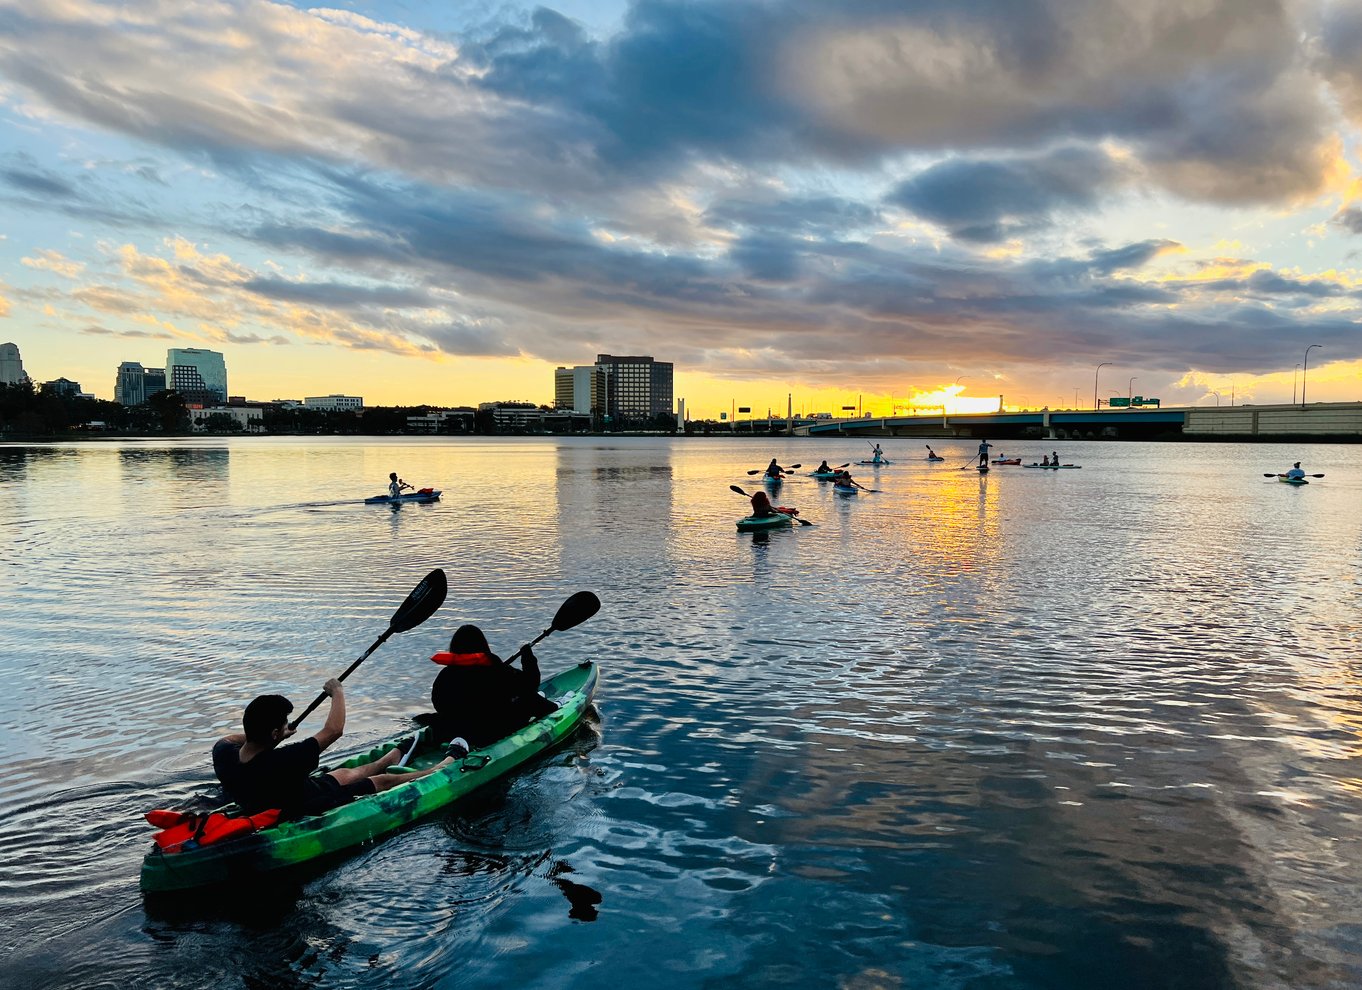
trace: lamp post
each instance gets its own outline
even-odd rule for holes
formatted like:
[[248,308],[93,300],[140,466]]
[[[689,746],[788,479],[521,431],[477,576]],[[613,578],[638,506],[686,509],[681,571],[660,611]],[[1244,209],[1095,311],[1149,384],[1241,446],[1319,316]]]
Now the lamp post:
[[1138,379],[1136,377],[1130,377],[1128,384],[1128,400],[1133,399],[1133,381]]
[[1323,346],[1318,344],[1312,344],[1307,347],[1305,351],[1301,379],[1301,407],[1304,411],[1306,403],[1306,375],[1308,372],[1308,356],[1311,349]]
[[1103,362],[1096,367],[1094,379],[1094,411],[1099,411],[1098,388],[1098,377],[1101,367],[1110,365],[1113,362]]
[[1218,391],[1212,390],[1212,394],[1214,394],[1216,399],[1216,406],[1219,407],[1220,403],[1220,394]]
[[1301,366],[1299,363],[1295,365],[1295,369],[1293,373],[1293,405],[1295,404],[1297,391],[1297,379]]

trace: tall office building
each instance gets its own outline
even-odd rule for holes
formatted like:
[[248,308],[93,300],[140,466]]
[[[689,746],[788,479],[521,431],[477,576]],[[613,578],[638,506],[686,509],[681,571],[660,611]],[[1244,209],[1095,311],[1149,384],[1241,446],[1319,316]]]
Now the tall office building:
[[590,414],[602,409],[604,405],[604,375],[596,365],[587,366],[559,367],[555,369],[555,409]]
[[125,406],[138,406],[146,400],[145,385],[145,370],[139,361],[124,361],[119,366],[117,373],[114,394],[114,401]]
[[159,392],[165,391],[165,370],[160,368],[144,368],[139,361],[125,361],[120,364],[117,372],[114,393],[114,401],[127,407],[140,405],[153,395]]
[[669,362],[657,362],[650,356],[624,356],[597,354],[596,367],[605,377],[605,412],[614,423],[644,420],[661,415],[672,416],[673,390],[673,365]]
[[166,386],[182,395],[189,402],[200,402],[206,404],[224,404],[227,399],[227,376],[224,358],[220,352],[196,348],[168,349],[165,372]]
[[16,344],[12,343],[0,344],[0,384],[22,384],[28,377],[24,370],[19,350]]

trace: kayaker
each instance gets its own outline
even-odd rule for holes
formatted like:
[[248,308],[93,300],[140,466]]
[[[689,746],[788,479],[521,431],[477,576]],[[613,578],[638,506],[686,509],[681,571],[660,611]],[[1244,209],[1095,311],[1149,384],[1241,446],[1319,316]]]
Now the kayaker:
[[927,460],[933,460],[940,459],[928,444],[926,448],[928,451]]
[[459,626],[451,638],[448,651],[435,654],[431,659],[443,667],[432,686],[431,699],[437,715],[428,721],[437,739],[447,739],[456,735],[464,738],[475,748],[487,745],[506,736],[537,718],[555,711],[558,706],[538,693],[540,674],[537,658],[528,646],[521,648],[521,669],[505,663],[491,651],[485,635],[476,625]]
[[358,767],[337,769],[313,777],[321,754],[342,736],[347,715],[342,682],[333,678],[322,689],[331,699],[326,722],[317,734],[296,744],[278,745],[297,731],[287,724],[294,705],[282,695],[260,695],[247,705],[242,717],[243,732],[223,736],[212,749],[214,771],[228,797],[248,815],[278,807],[284,819],[317,814],[428,774],[453,761],[450,757],[428,770],[389,774],[385,771],[402,758],[402,749],[394,748],[379,759]]
[[1057,452],[1052,452],[1051,458],[1051,462],[1052,466],[1058,466],[1060,462]]
[[979,457],[979,467],[987,467],[989,458],[989,450],[993,445],[986,440],[982,440],[979,445],[978,449]]
[[777,510],[771,504],[767,495],[764,491],[757,491],[751,496],[752,516],[756,518],[764,518],[777,514]]
[[765,472],[765,476],[769,478],[781,478],[785,470],[778,464],[777,458],[772,458]]
[[1300,480],[1305,478],[1305,473],[1301,467],[1301,462],[1295,462],[1292,469],[1287,472],[1285,476],[1288,480]]
[[881,445],[876,442],[873,446],[873,451],[872,458],[874,463],[877,464],[881,463],[883,456]]
[[815,473],[829,473],[833,470],[829,465],[825,458],[815,470]]
[[394,499],[400,498],[401,492],[405,489],[414,489],[414,487],[398,477],[395,471],[390,473],[389,496]]
[[1050,459],[1048,455],[1043,455],[1041,466],[1050,466]]

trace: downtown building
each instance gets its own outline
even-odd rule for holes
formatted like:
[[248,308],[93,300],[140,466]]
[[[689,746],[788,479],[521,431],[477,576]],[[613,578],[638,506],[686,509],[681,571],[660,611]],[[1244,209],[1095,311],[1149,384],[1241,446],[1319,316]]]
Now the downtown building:
[[167,389],[177,392],[190,404],[219,406],[225,404],[228,396],[227,377],[224,357],[220,352],[197,348],[173,348],[168,350],[165,371],[165,385]]
[[18,385],[28,381],[28,376],[24,370],[18,346],[13,343],[0,344],[0,384],[11,385]]
[[661,416],[673,417],[673,363],[656,361],[650,356],[627,356],[597,354],[595,368],[604,378],[605,401],[602,410],[606,423],[615,428],[641,427]]
[[603,414],[605,403],[605,374],[595,365],[557,367],[554,374],[555,392],[554,409],[561,411],[567,411],[590,415]]
[[165,368],[146,368],[138,361],[124,361],[119,365],[114,391],[114,401],[125,406],[137,406],[142,404],[153,395],[166,390]]

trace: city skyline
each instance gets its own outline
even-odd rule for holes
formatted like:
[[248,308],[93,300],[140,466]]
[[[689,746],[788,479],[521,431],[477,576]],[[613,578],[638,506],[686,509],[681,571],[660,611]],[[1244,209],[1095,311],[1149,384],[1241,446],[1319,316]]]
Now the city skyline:
[[234,392],[268,396],[354,392],[377,404],[554,401],[553,370],[601,352],[666,354],[693,415],[712,418],[733,406],[833,412],[850,403],[879,414],[915,404],[1085,405],[1139,388],[1172,404],[1290,401],[1307,364],[1312,399],[1362,399],[1361,133],[1362,11],[1333,4],[1165,0],[989,5],[930,2],[895,12],[878,3],[587,2],[442,10],[363,0],[342,11],[272,3],[107,6],[76,0],[26,11],[0,34],[0,128],[0,338],[18,341],[36,378],[67,377],[110,399],[115,368],[139,345],[231,350]]

